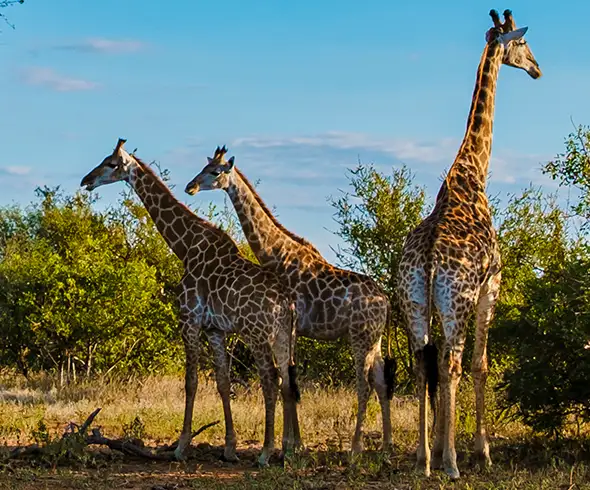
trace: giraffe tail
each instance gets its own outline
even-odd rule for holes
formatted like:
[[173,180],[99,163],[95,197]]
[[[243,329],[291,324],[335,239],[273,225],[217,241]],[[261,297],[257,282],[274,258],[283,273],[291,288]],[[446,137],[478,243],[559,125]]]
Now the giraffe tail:
[[297,403],[300,402],[301,397],[299,388],[297,382],[297,367],[295,361],[296,334],[297,324],[297,314],[295,310],[295,306],[292,302],[289,307],[291,318],[290,352],[290,362],[288,367],[289,387],[291,394]]
[[430,402],[433,413],[436,411],[436,396],[439,378],[438,367],[438,349],[434,343],[430,343],[424,346],[423,352],[427,383]]
[[395,389],[396,382],[397,364],[396,359],[391,354],[391,334],[390,336],[391,328],[391,306],[388,300],[387,305],[386,325],[387,333],[387,354],[384,360],[384,377],[386,385],[386,391],[388,400],[392,400]]

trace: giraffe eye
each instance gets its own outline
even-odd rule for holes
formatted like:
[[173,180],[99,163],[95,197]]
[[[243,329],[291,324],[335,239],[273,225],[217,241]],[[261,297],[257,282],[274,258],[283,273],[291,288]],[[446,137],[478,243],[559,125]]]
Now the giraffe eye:
[[211,173],[214,177],[216,177],[220,175],[220,171],[216,170],[212,170]]

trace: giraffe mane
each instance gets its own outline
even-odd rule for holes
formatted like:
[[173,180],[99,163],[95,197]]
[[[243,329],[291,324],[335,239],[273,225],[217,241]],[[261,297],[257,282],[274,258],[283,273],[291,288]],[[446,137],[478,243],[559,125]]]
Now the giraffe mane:
[[276,227],[282,232],[299,244],[303,246],[311,249],[317,254],[321,255],[315,246],[305,239],[295,234],[286,228],[279,222],[259,195],[252,184],[240,170],[234,166],[235,170],[254,196],[257,203],[263,211],[271,220]]
[[172,193],[170,189],[155,172],[152,167],[133,154],[129,154],[142,168],[147,173],[153,176],[155,183],[161,190],[170,194],[171,198],[185,213],[189,214],[191,219],[198,221],[200,225],[205,227],[220,238],[230,243],[235,247],[236,253],[240,253],[237,245],[233,238],[213,223],[199,216],[194,212],[185,204],[178,200]]

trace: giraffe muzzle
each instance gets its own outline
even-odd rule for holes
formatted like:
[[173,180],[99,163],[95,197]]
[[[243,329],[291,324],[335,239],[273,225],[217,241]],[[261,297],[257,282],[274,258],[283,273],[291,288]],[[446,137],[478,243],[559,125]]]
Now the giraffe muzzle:
[[199,190],[200,185],[196,182],[191,182],[186,186],[185,191],[187,194],[192,195],[196,194]]

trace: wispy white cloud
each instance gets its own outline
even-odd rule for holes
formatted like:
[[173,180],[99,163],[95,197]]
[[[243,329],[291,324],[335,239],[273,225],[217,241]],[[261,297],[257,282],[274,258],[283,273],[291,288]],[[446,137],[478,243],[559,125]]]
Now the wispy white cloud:
[[[353,159],[358,156],[364,162],[374,162],[377,167],[383,169],[387,166],[403,164],[408,164],[412,170],[421,174],[429,180],[428,176],[436,176],[435,185],[440,185],[440,177],[450,168],[461,142],[453,138],[443,138],[436,140],[428,140],[396,138],[380,138],[368,134],[332,131],[315,135],[280,137],[246,137],[238,138],[231,142],[230,152],[235,148],[237,153],[243,153],[248,157],[255,155],[260,159],[256,167],[266,176],[284,175],[286,170],[290,177],[306,180],[316,181],[326,174],[333,174],[334,162],[340,162],[339,166],[352,167],[357,162]],[[518,185],[531,183],[551,186],[550,180],[540,172],[541,165],[549,159],[550,155],[521,153],[500,148],[495,150],[490,163],[490,181],[496,185]],[[272,161],[271,157],[283,157],[283,161],[297,159],[298,163],[287,168]]]
[[450,138],[445,138],[433,141],[397,138],[381,138],[362,133],[331,131],[325,133],[309,136],[281,137],[246,137],[235,139],[232,146],[241,147],[246,147],[263,149],[268,148],[281,148],[295,146],[324,147],[342,150],[360,150],[383,153],[403,161],[419,161],[427,163],[433,163],[452,158],[457,148],[457,140]]
[[[378,171],[389,174],[392,168],[406,164],[415,175],[414,184],[425,187],[432,201],[441,184],[441,178],[452,164],[461,141],[448,138],[428,140],[378,137],[370,134],[332,131],[320,134],[276,136],[246,136],[230,140],[206,141],[201,138],[190,140],[184,145],[168,152],[162,159],[165,165],[177,168],[185,180],[179,184],[181,188],[201,170],[216,146],[226,144],[230,155],[236,155],[236,163],[252,182],[261,181],[257,188],[261,196],[269,206],[276,206],[276,214],[286,227],[314,242],[328,256],[332,257],[328,245],[339,241],[327,231],[335,229],[332,208],[325,198],[339,195],[339,190],[350,190],[346,169],[355,168],[359,160],[363,163],[372,163]],[[499,197],[504,203],[507,194],[518,193],[530,183],[547,186],[548,182],[540,170],[541,164],[549,158],[545,155],[511,151],[496,145],[490,166],[490,184],[488,193]],[[199,197],[203,202],[222,203],[223,195],[213,194]]]
[[90,38],[82,40],[54,46],[55,49],[91,53],[118,54],[137,52],[146,48],[146,43],[138,40],[120,40],[101,38]]
[[21,75],[22,81],[28,85],[43,86],[52,90],[62,92],[84,91],[96,89],[100,86],[97,83],[87,80],[69,77],[58,73],[54,70],[50,68],[40,67],[32,67],[24,70]]
[[544,186],[555,187],[555,183],[547,176],[542,173],[541,169],[542,165],[550,159],[550,155],[536,154],[526,154],[502,149],[493,155],[491,159],[489,168],[490,182],[498,185],[507,184],[505,185],[526,184],[531,183]]
[[32,168],[25,166],[6,166],[4,167],[0,167],[0,171],[3,175],[18,176],[24,176],[30,174]]

